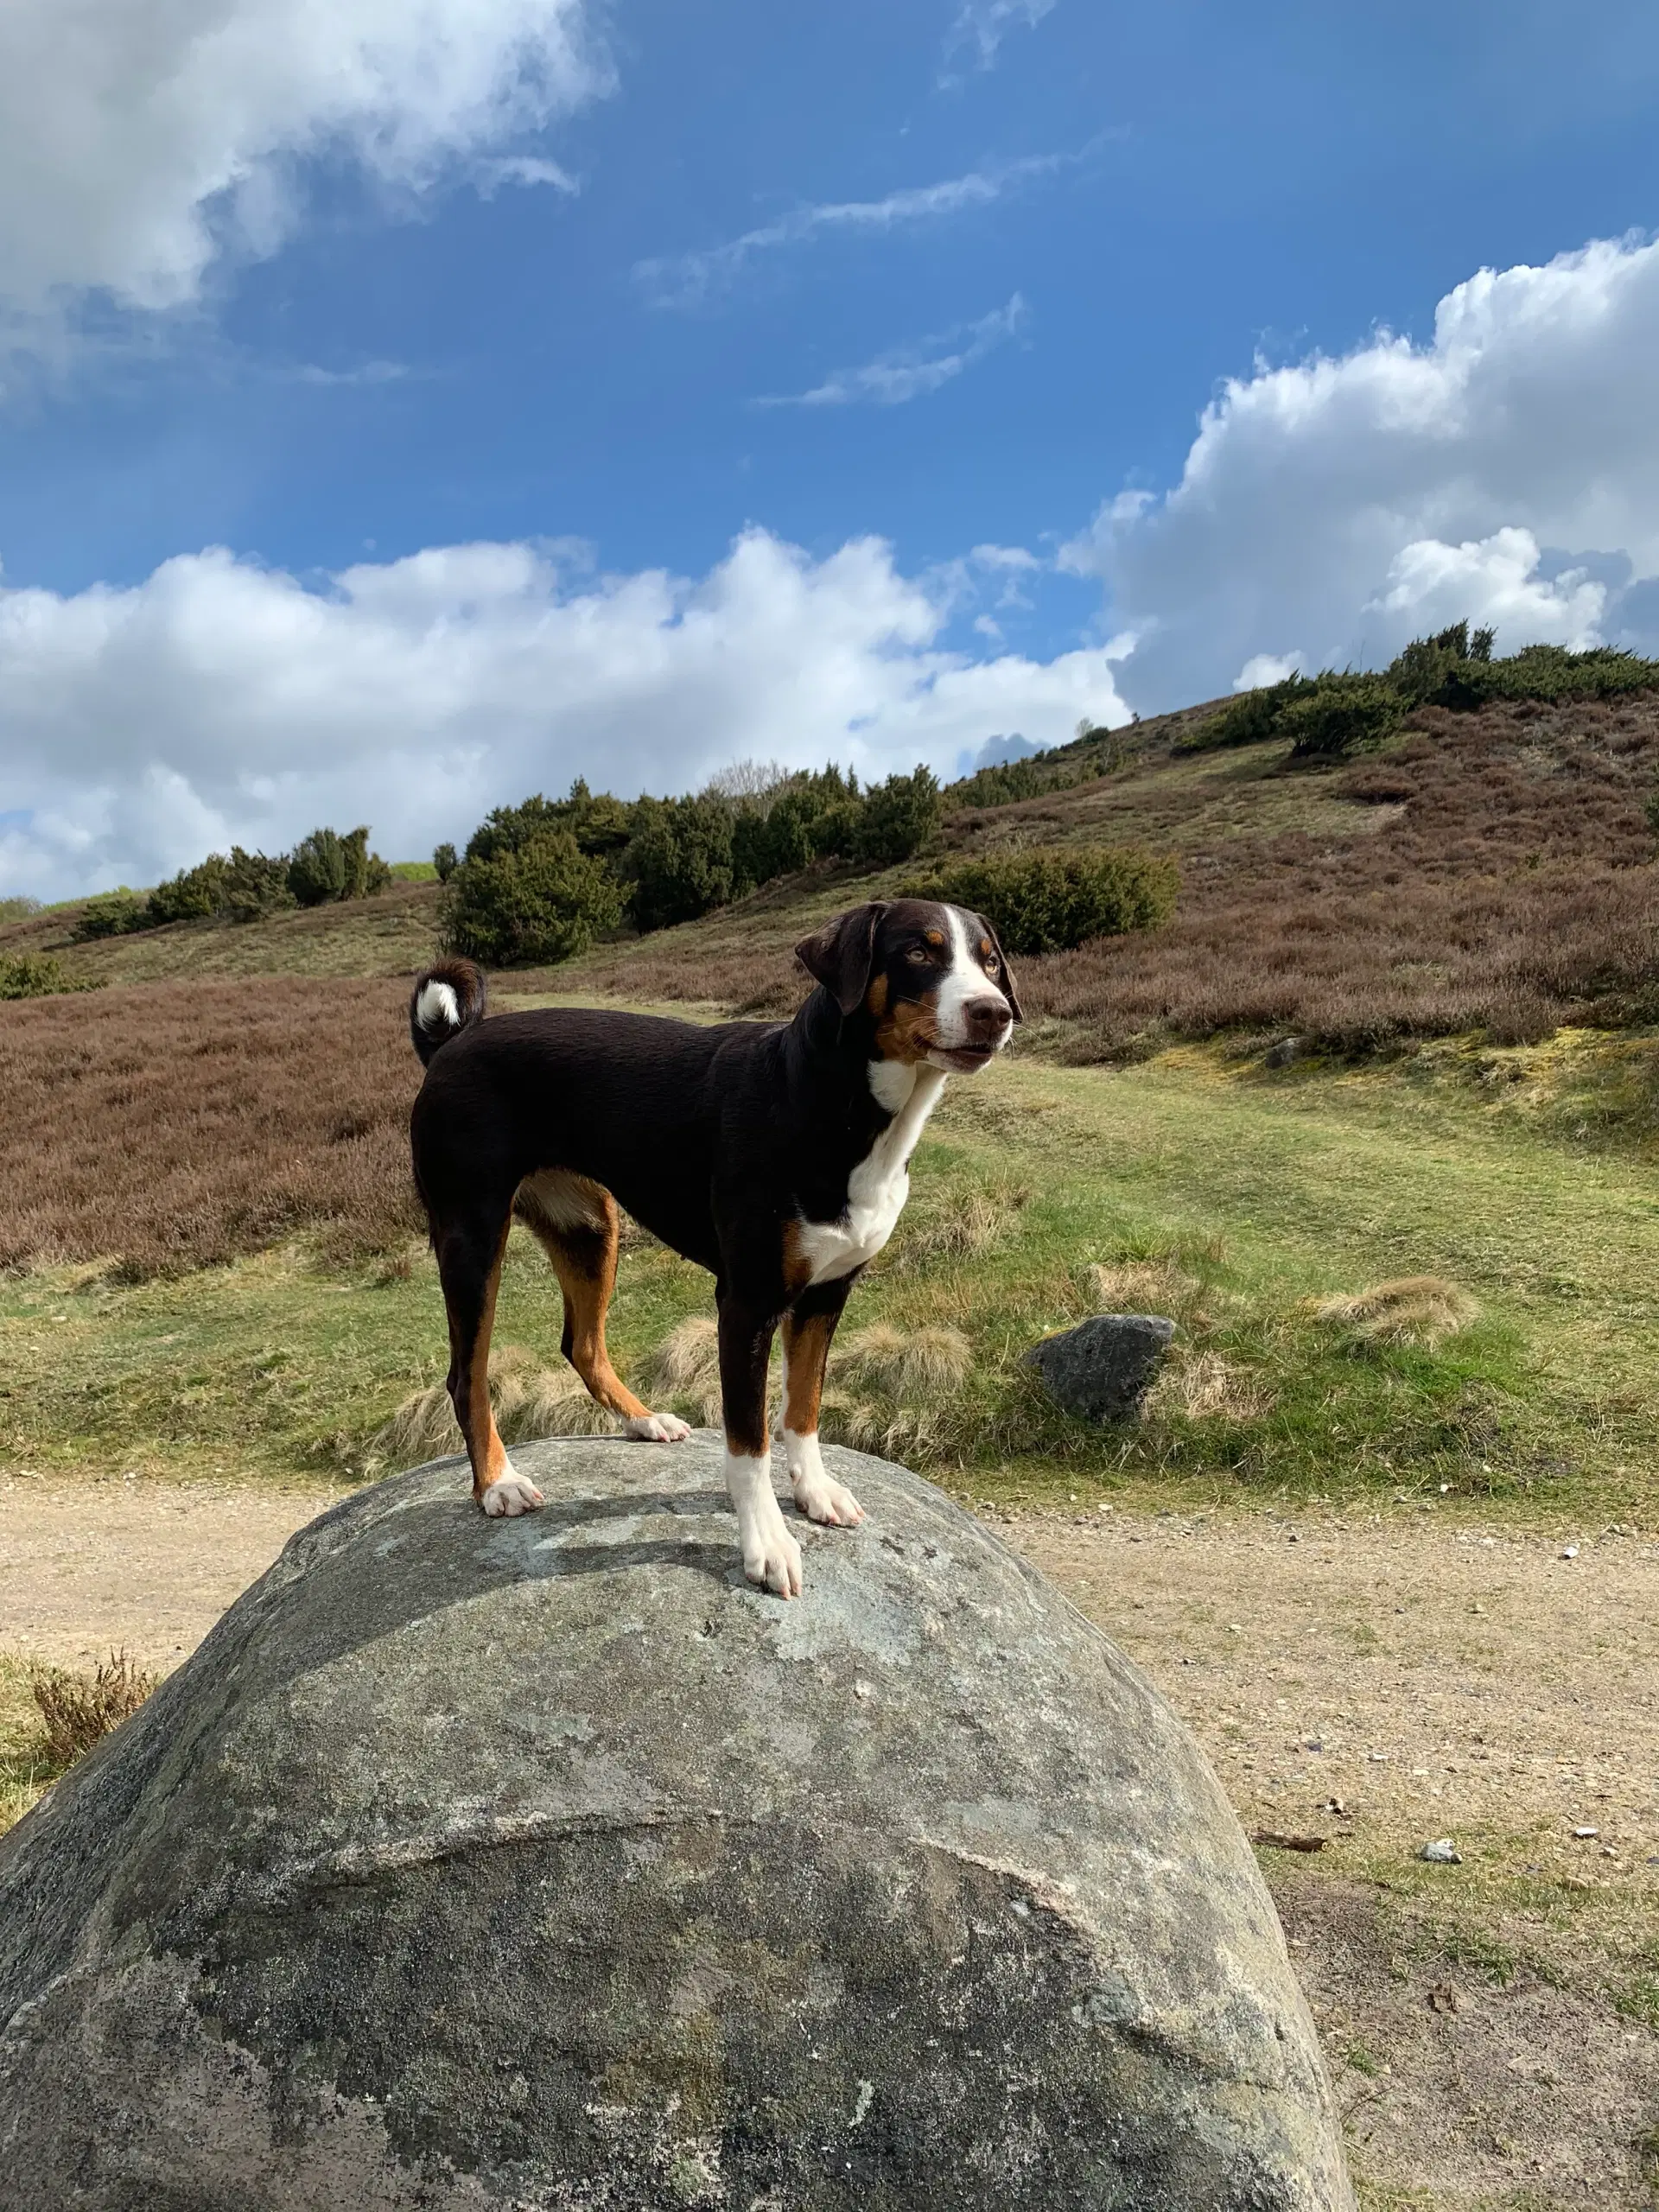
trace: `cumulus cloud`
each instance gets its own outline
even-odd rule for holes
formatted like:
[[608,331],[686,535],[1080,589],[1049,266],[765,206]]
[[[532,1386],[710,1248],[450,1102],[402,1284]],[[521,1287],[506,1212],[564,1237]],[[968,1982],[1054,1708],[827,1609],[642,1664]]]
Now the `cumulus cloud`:
[[1084,157],[1077,153],[1033,156],[987,167],[925,186],[904,188],[879,200],[809,204],[797,207],[779,219],[715,246],[676,256],[647,258],[634,264],[633,275],[653,305],[692,308],[729,288],[757,256],[828,234],[880,235],[938,220],[993,202],[1033,180],[1054,174]]
[[977,363],[1018,333],[1030,319],[1023,296],[1016,291],[1004,307],[973,321],[891,351],[861,366],[833,371],[819,385],[792,397],[762,397],[760,405],[836,406],[866,403],[893,406],[931,393]]
[[[254,254],[272,251],[291,228],[297,207],[296,163],[313,156],[346,156],[384,186],[420,191],[452,167],[474,162],[601,92],[609,82],[603,57],[587,32],[582,0],[16,0],[0,9],[0,299],[15,326],[93,291],[130,309],[173,308],[197,298],[210,264],[227,241]],[[551,162],[508,154],[480,175],[484,183],[569,183]]]
[[1580,645],[1599,639],[1659,648],[1659,414],[1653,406],[1653,363],[1659,359],[1659,245],[1602,240],[1541,266],[1480,271],[1440,302],[1432,341],[1420,345],[1385,331],[1343,358],[1317,358],[1229,382],[1204,415],[1179,484],[1165,494],[1128,493],[1109,502],[1065,561],[1104,577],[1115,621],[1137,635],[1124,686],[1143,711],[1212,695],[1293,654],[1304,668],[1385,660],[1412,634],[1463,617],[1497,626],[1500,652],[1540,639]]
[[1038,662],[1010,652],[980,660],[944,648],[949,595],[901,575],[882,541],[857,539],[821,561],[754,529],[701,580],[657,571],[598,577],[571,547],[491,543],[446,547],[346,570],[319,589],[215,550],[170,560],[139,585],[62,596],[36,588],[0,589],[0,740],[21,811],[0,819],[0,889],[59,895],[119,881],[148,882],[232,842],[281,849],[320,821],[372,823],[380,849],[404,857],[467,832],[490,806],[585,776],[619,792],[694,788],[734,758],[819,765],[831,757],[876,775],[925,760],[945,770],[992,733],[1019,728],[1044,744],[1067,738],[1079,719],[1127,720],[1112,677],[1121,641]]

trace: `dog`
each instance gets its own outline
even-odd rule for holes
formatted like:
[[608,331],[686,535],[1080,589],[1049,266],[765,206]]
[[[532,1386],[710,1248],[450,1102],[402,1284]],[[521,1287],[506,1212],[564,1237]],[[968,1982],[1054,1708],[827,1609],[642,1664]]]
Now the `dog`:
[[675,1415],[651,1411],[617,1376],[606,1350],[605,1318],[616,1276],[620,1205],[664,1243],[715,1274],[727,1478],[748,1580],[786,1599],[802,1592],[802,1559],[771,1484],[766,1395],[772,1341],[781,1325],[785,1359],[783,1442],[797,1510],[817,1523],[850,1528],[863,1517],[856,1498],[824,1471],[817,1433],[823,1374],[833,1333],[855,1281],[890,1238],[908,1194],[908,1161],[950,1074],[981,1071],[1007,1044],[1022,1010],[996,931],[982,917],[955,906],[904,899],[866,903],[842,914],[795,948],[816,987],[791,1022],[710,1026],[609,1010],[542,1010],[485,1020],[486,980],[468,960],[442,960],[416,978],[410,1007],[411,1037],[428,1072],[410,1116],[413,1169],[437,1260],[451,1339],[448,1387],[472,1466],[474,1499],[489,1516],[516,1516],[542,1504],[541,1492],[512,1466],[494,1425],[487,1384],[488,1352],[503,1254],[515,1216],[538,1238],[559,1278],[565,1308],[562,1348],[592,1395],[633,1438],[671,1444],[690,1433]]

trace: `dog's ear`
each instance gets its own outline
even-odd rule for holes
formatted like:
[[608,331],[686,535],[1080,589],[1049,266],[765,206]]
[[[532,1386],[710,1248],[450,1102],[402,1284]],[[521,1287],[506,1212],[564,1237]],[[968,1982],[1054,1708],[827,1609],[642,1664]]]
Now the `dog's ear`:
[[796,954],[809,973],[831,993],[843,1015],[852,1014],[862,1002],[869,981],[877,926],[889,902],[874,900],[846,912],[796,945]]
[[1017,1023],[1023,1020],[1023,1012],[1019,1000],[1012,970],[994,926],[982,917],[981,920],[998,960],[1000,970],[997,982],[1007,1001],[1013,1020]]

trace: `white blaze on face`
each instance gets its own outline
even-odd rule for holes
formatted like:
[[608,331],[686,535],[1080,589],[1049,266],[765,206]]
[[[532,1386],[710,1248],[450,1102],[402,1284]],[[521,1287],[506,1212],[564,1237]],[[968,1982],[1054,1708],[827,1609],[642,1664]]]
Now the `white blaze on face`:
[[995,1000],[1003,1007],[1004,1028],[996,1043],[1000,1047],[1012,1030],[1012,1012],[1003,994],[982,969],[970,944],[967,916],[955,906],[944,907],[951,936],[951,960],[938,993],[936,1029],[941,1046],[949,1052],[983,1040],[970,1038],[963,1010],[970,1001]]

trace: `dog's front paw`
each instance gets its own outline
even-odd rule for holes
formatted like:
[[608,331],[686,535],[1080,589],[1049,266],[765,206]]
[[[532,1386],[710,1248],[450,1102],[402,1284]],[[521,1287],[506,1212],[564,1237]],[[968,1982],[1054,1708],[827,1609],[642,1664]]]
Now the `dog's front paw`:
[[493,1517],[513,1517],[540,1508],[543,1503],[543,1493],[528,1479],[511,1468],[486,1487],[479,1501],[485,1513]]
[[786,1599],[800,1596],[804,1588],[802,1557],[799,1547],[778,1513],[774,1525],[746,1530],[743,1548],[744,1572],[750,1581]]
[[804,1472],[796,1475],[791,1484],[797,1509],[812,1522],[825,1525],[849,1528],[857,1526],[864,1517],[864,1510],[854,1495],[819,1469],[815,1472]]
[[662,1442],[679,1442],[689,1437],[691,1432],[688,1424],[671,1414],[647,1412],[625,1421],[624,1434],[631,1440]]

